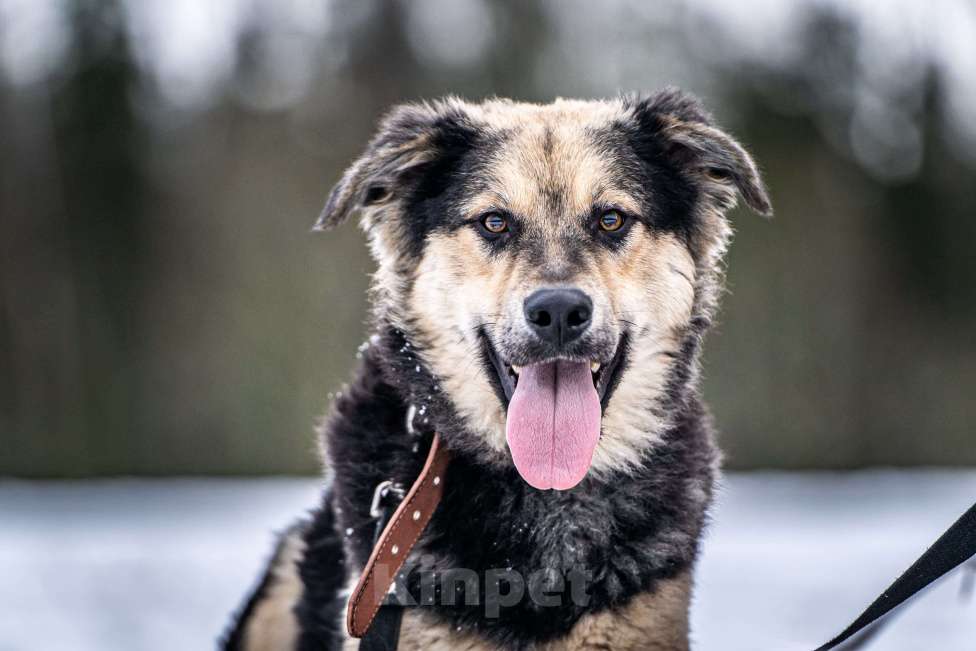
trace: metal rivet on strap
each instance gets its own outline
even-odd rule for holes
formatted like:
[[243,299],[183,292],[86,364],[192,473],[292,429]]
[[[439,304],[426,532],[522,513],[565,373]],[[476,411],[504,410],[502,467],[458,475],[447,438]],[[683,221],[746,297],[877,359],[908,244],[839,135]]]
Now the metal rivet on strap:
[[419,510],[415,510],[413,513],[413,520],[415,521],[419,520],[421,516],[421,512]]
[[439,476],[435,476],[433,480],[433,483],[435,486],[440,484],[440,478]]
[[398,554],[399,550],[399,549],[398,545],[394,544],[391,549],[391,553],[394,555]]

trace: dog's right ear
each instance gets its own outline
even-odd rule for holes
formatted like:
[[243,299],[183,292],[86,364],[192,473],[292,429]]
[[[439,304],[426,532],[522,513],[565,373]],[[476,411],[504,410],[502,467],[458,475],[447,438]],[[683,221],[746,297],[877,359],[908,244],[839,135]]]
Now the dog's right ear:
[[342,223],[356,210],[388,203],[400,197],[404,190],[405,182],[411,172],[436,160],[443,147],[446,133],[470,128],[470,120],[461,101],[451,98],[434,103],[406,104],[395,107],[381,121],[377,132],[362,155],[348,168],[331,192],[313,230],[320,231],[328,230]]

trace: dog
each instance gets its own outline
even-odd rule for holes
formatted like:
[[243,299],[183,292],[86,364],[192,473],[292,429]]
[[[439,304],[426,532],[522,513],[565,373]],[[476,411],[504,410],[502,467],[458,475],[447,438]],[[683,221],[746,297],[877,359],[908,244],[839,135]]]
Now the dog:
[[[371,333],[353,382],[338,395],[321,436],[328,479],[320,507],[283,534],[262,579],[221,641],[226,649],[356,649],[359,642],[344,632],[343,615],[349,595],[374,546],[375,523],[369,512],[375,487],[388,479],[408,487],[419,474],[434,431],[452,455],[441,503],[411,553],[412,571],[462,569],[474,578],[462,604],[443,597],[405,609],[397,648],[431,650],[680,650],[689,648],[689,607],[695,562],[720,463],[711,418],[699,394],[699,355],[723,286],[723,260],[732,232],[726,214],[740,198],[756,213],[771,215],[770,200],[753,159],[690,95],[673,88],[653,94],[595,101],[558,100],[545,106],[494,98],[476,104],[456,98],[398,106],[381,121],[377,134],[332,190],[315,229],[334,229],[357,211],[377,267],[371,286]],[[535,577],[542,590],[517,591],[517,577]],[[485,580],[505,573],[507,591]]]

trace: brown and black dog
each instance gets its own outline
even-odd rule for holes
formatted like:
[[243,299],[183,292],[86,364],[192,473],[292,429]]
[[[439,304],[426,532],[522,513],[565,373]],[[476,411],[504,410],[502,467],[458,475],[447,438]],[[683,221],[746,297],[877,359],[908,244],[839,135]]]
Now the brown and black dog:
[[398,649],[686,650],[692,574],[719,461],[709,417],[697,390],[700,347],[722,287],[722,260],[732,232],[725,215],[740,195],[755,212],[770,214],[770,203],[753,160],[690,96],[670,89],[651,96],[537,105],[496,99],[474,104],[454,98],[398,107],[383,120],[374,139],[334,188],[317,226],[332,229],[357,210],[378,267],[372,285],[373,330],[355,379],[338,399],[322,437],[329,484],[318,512],[285,533],[264,578],[223,641],[227,649],[356,649],[341,625],[349,590],[370,555],[375,525],[368,511],[374,486],[387,479],[409,486],[418,473],[433,430],[453,454],[442,503],[410,556],[412,576],[465,571],[463,599],[445,589],[405,613]]

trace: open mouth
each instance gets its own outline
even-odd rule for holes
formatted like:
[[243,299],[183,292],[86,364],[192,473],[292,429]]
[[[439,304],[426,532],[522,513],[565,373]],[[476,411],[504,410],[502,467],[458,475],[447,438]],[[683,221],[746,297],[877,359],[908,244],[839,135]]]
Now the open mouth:
[[486,335],[482,333],[485,356],[495,372],[491,374],[496,391],[506,408],[506,439],[516,469],[526,482],[536,488],[566,490],[579,484],[587,474],[601,436],[603,411],[619,380],[627,352],[627,338],[622,337],[611,359],[606,362],[553,358],[532,363],[522,367],[506,362],[494,348]]
[[[618,383],[622,371],[626,365],[628,349],[628,335],[624,331],[619,340],[613,356],[608,362],[590,361],[590,369],[593,385],[600,400],[601,409],[605,409]],[[504,361],[492,344],[486,333],[481,330],[480,335],[482,341],[483,353],[494,372],[490,376],[494,387],[503,405],[507,408],[515,392],[523,368]]]

